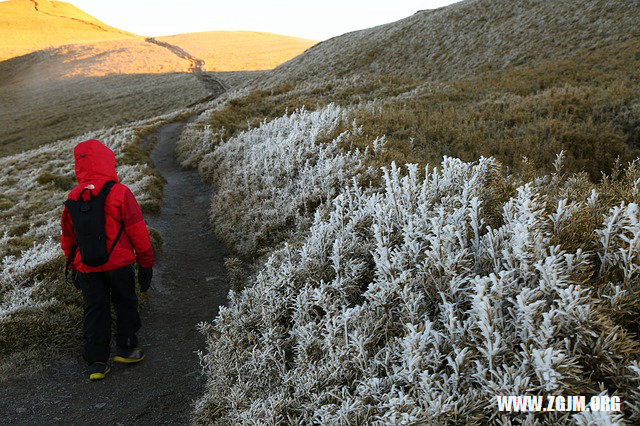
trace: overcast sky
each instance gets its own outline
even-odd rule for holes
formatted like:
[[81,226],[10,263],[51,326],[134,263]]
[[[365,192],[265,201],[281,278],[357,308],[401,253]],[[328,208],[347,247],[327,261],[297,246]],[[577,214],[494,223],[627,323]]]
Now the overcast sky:
[[408,16],[419,10],[438,8],[455,2],[450,0],[317,0],[313,1],[297,0],[173,0],[66,0],[79,8],[112,26],[142,35],[166,35],[189,32],[216,30],[248,30],[270,32],[317,40],[322,40],[348,32],[394,21]]

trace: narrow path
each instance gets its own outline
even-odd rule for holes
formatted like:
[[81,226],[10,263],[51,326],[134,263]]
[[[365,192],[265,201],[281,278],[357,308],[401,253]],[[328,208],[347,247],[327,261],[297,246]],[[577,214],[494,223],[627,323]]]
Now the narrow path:
[[175,55],[182,59],[189,61],[191,63],[189,70],[198,80],[202,82],[207,89],[212,94],[205,100],[210,100],[216,98],[226,91],[226,87],[222,81],[212,75],[205,73],[203,69],[205,62],[204,60],[196,58],[180,47],[163,41],[160,41],[153,37],[147,37],[145,41],[167,49]]
[[160,231],[164,239],[163,250],[155,267],[153,284],[142,315],[143,326],[139,335],[141,344],[146,352],[146,359],[138,365],[124,366],[115,364],[104,382],[88,382],[79,347],[77,354],[53,367],[39,377],[6,383],[0,396],[0,424],[17,424],[188,424],[192,401],[202,394],[204,382],[195,350],[204,349],[204,338],[196,329],[196,323],[214,319],[219,305],[225,303],[228,286],[224,262],[227,251],[210,233],[208,217],[210,187],[202,182],[197,172],[181,169],[174,159],[174,145],[184,123],[174,123],[162,127],[148,138],[159,138],[152,154],[153,162],[167,181],[161,214],[148,218],[149,224]]

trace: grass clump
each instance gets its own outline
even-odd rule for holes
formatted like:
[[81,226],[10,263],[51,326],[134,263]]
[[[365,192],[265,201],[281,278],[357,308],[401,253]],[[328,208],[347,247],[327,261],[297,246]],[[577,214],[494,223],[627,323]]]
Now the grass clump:
[[161,251],[163,243],[163,238],[159,231],[153,227],[147,226],[147,229],[149,233],[150,237],[151,244],[154,252],[157,255]]
[[37,182],[42,185],[46,185],[50,184],[59,189],[67,191],[71,189],[75,186],[76,182],[74,176],[60,175],[55,174],[45,170],[40,173],[36,179]]
[[245,287],[249,279],[249,277],[245,269],[244,264],[240,258],[236,257],[227,257],[224,262],[229,278],[231,286],[230,287],[234,292],[238,293],[242,291]]
[[6,210],[14,206],[15,202],[9,197],[4,194],[0,194],[0,211]]

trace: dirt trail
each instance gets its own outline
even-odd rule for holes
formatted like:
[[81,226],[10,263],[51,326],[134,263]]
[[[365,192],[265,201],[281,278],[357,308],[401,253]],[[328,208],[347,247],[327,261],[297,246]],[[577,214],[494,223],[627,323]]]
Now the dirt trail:
[[197,172],[182,170],[174,159],[173,148],[184,123],[173,123],[160,128],[151,138],[158,137],[158,142],[152,154],[153,162],[167,181],[161,214],[147,218],[148,223],[160,231],[164,239],[163,250],[157,261],[150,296],[141,314],[143,325],[138,337],[147,357],[138,365],[123,366],[116,363],[105,380],[94,383],[88,381],[79,347],[77,353],[34,378],[5,383],[0,394],[0,423],[5,424],[156,424],[188,424],[192,401],[202,394],[204,379],[200,373],[199,360],[194,351],[204,348],[204,338],[196,329],[196,323],[215,318],[219,305],[225,303],[228,284],[224,263],[227,251],[210,233],[208,217],[210,187],[201,181]]
[[197,79],[202,82],[207,89],[212,93],[206,100],[210,100],[216,98],[226,91],[226,88],[223,82],[217,78],[204,72],[203,68],[205,64],[204,60],[196,58],[180,47],[163,41],[160,41],[152,37],[147,37],[145,41],[167,49],[177,56],[191,63],[189,71],[194,74]]

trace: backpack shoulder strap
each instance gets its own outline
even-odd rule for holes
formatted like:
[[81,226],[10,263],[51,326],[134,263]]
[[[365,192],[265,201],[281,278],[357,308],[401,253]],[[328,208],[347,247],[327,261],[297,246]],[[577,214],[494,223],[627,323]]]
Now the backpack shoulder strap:
[[73,244],[73,245],[68,258],[66,261],[65,268],[65,278],[67,278],[70,265],[73,261],[75,257],[76,251],[78,246],[77,241]]
[[[112,187],[116,185],[117,182],[110,180],[105,183],[99,193],[96,197],[98,198],[102,197],[106,198]],[[122,222],[119,230],[113,242],[111,247],[108,252],[107,257],[109,257],[113,251],[124,230],[124,222]]]
[[120,228],[115,238],[109,251],[107,255],[109,258],[114,249],[124,230],[124,223],[122,223]]
[[96,196],[98,198],[102,196],[105,198],[109,193],[113,186],[116,185],[116,182],[112,180],[108,180],[103,186],[99,192]]

